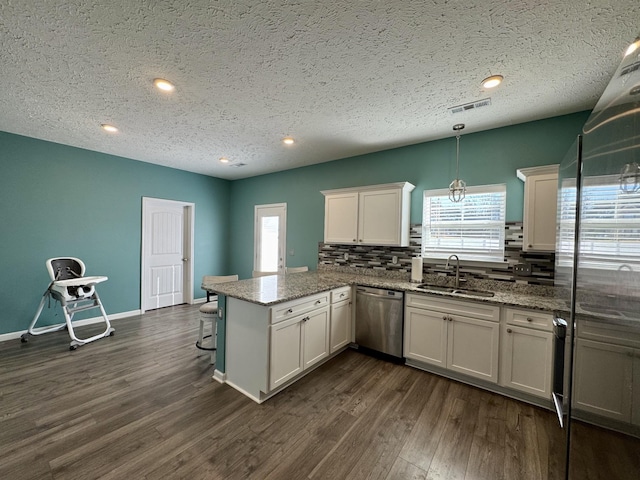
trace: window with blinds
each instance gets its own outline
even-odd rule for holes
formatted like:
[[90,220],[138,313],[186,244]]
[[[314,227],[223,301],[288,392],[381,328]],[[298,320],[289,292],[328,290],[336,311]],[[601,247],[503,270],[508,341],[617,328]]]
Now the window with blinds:
[[[617,270],[626,265],[633,268],[640,266],[640,192],[628,192],[621,190],[618,175],[586,177],[582,188],[580,236],[579,243],[580,267],[610,270]],[[559,225],[558,262],[560,266],[569,266],[572,257],[574,238],[576,190],[574,178],[573,184],[567,183],[562,186],[560,193]]]
[[504,262],[505,213],[506,209],[506,184],[485,186],[467,187],[465,199],[461,202],[450,202],[448,189],[432,190],[424,191],[422,235],[422,257],[438,259],[447,258],[454,253],[462,260],[468,260],[492,262]]

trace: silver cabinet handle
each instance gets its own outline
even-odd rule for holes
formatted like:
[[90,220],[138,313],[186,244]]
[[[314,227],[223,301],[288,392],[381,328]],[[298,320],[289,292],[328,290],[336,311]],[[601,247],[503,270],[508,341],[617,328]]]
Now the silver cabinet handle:
[[533,322],[533,319],[529,317],[526,318],[527,322]]
[[444,316],[442,317],[444,321],[447,321],[447,316],[446,315],[442,315]]
[[512,329],[508,328],[507,331],[508,333],[512,333]]
[[290,309],[288,309],[286,313],[293,313],[293,311],[290,307]]
[[321,300],[317,300],[315,303],[316,305],[322,303],[322,301]]
[[306,318],[305,316],[302,320],[305,322],[308,322],[306,321],[310,320],[310,318],[308,315]]
[[450,315],[448,318],[449,322],[452,322],[453,320],[453,319]]

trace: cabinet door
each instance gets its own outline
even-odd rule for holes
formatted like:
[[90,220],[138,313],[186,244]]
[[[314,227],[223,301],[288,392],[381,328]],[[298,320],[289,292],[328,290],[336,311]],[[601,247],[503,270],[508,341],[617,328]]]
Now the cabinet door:
[[582,339],[577,339],[576,362],[574,374],[574,382],[573,405],[576,410],[582,410],[624,422],[631,422],[632,377],[633,359],[634,350],[632,348]]
[[329,356],[329,334],[330,330],[329,319],[329,306],[310,313],[303,317],[303,336],[304,340],[303,347],[303,370],[309,367]]
[[357,230],[358,226],[358,208],[359,196],[358,192],[353,192],[349,193],[334,194],[325,196],[325,218],[324,243],[353,244],[357,242],[358,234]]
[[350,300],[344,300],[346,301],[339,302],[331,306],[330,331],[330,354],[349,344],[351,340],[351,330],[352,306]]
[[515,326],[507,325],[503,331],[501,369],[502,385],[517,390],[548,399],[551,399],[551,382],[553,351],[553,333]]
[[555,251],[558,178],[558,174],[544,174],[527,177],[525,185],[525,195],[523,235],[523,251]]
[[447,368],[471,376],[492,382],[497,383],[498,379],[499,337],[499,323],[460,316],[450,316],[448,336],[447,355]]
[[404,328],[404,355],[406,358],[437,365],[441,367],[446,367],[447,331],[448,323],[446,314],[411,307],[407,307],[405,311]]
[[271,326],[270,329],[271,336],[270,343],[270,369],[269,386],[271,390],[285,383],[303,371],[303,350],[302,337],[303,327],[302,316],[280,322]]
[[398,189],[392,190],[368,191],[360,192],[359,203],[358,242],[363,244],[376,245],[400,245],[401,241],[401,220],[402,192]]

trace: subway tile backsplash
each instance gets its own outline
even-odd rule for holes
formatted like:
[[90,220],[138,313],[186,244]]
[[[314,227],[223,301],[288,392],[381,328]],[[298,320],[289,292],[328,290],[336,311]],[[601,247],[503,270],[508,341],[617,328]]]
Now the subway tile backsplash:
[[[370,274],[375,274],[402,279],[409,279],[411,269],[411,258],[420,255],[421,247],[421,224],[412,224],[410,246],[406,247],[392,247],[326,244],[319,242],[318,261],[319,268],[334,267],[344,267],[349,270],[354,269],[371,270]],[[523,238],[522,222],[508,222],[505,226],[505,259],[507,263],[503,268],[493,268],[482,266],[461,266],[460,271],[461,278],[470,279],[501,281],[528,285],[554,286],[555,253],[531,253],[522,251]],[[445,269],[446,262],[423,264],[423,275],[454,276],[453,269]],[[513,266],[520,263],[531,264],[531,276],[521,276],[514,274]]]

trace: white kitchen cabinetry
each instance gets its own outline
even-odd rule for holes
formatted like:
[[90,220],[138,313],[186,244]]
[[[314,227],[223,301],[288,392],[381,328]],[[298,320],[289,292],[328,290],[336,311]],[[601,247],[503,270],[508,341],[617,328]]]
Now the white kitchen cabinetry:
[[632,385],[634,362],[639,363],[635,358],[637,352],[631,347],[587,340],[578,337],[577,341],[573,399],[574,408],[627,423],[631,422],[632,416]]
[[324,243],[349,244],[403,246],[409,246],[410,193],[415,188],[412,184],[405,182],[363,187],[324,191],[320,192],[325,196],[325,230]]
[[405,321],[404,355],[407,359],[438,366],[453,371],[494,383],[498,383],[499,331],[499,308],[481,303],[452,300],[427,295],[407,294],[406,298]]
[[272,306],[258,304],[230,297],[226,299],[225,365],[226,369],[224,381],[228,384],[259,403],[273,395],[330,357],[330,292],[323,292]]
[[351,286],[332,290],[331,295],[330,344],[330,353],[334,353],[340,349],[348,345],[352,340],[352,313]]
[[606,425],[606,421],[600,421],[598,417],[614,420],[626,424],[630,423],[640,427],[640,332],[623,325],[610,324],[605,321],[584,319],[578,323],[577,339],[575,352],[574,385],[572,400],[574,413],[580,418],[582,411],[590,414],[589,421]]
[[505,321],[503,327],[501,343],[500,385],[547,399],[551,399],[553,350],[552,315],[542,312],[505,308],[504,313]]
[[329,314],[330,310],[328,306],[322,306],[311,311],[271,325],[269,387],[272,390],[286,383],[306,369],[314,365],[323,359],[329,356]]
[[517,177],[524,181],[523,240],[523,251],[555,251],[556,244],[556,225],[558,178],[558,165],[551,165],[547,166],[517,169]]

